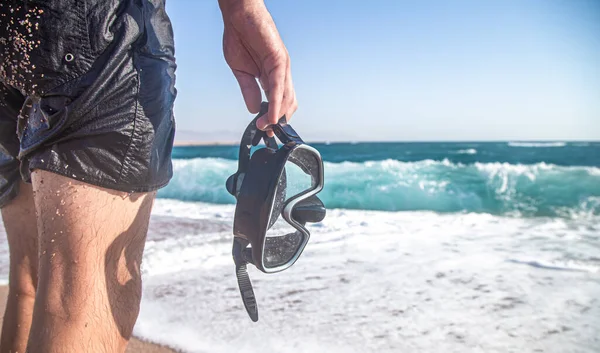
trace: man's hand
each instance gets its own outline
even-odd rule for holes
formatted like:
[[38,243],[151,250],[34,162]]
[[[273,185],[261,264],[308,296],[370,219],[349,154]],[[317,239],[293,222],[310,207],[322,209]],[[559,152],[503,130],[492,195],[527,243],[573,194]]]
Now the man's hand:
[[[288,122],[297,108],[297,102],[291,76],[290,59],[288,52],[280,37],[274,22],[265,5],[263,0],[218,0],[223,15],[224,23],[223,50],[225,58],[240,86],[248,110],[254,114],[259,113],[262,96],[256,79],[258,78],[269,102],[269,108],[268,113],[257,121],[257,127],[263,131],[269,124],[276,124],[279,118],[285,115]],[[267,131],[269,136],[273,135],[272,131]]]

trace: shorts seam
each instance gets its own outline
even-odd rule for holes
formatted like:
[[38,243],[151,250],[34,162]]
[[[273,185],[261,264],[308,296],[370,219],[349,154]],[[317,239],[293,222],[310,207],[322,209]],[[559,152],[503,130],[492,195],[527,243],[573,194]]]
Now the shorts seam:
[[[88,19],[89,11],[88,2],[89,1],[85,0],[83,2],[84,12],[84,16],[86,28],[85,29],[87,44],[87,48],[85,48],[86,52],[89,48],[89,50],[87,54],[91,57],[95,56],[93,54],[91,35],[90,32],[90,26],[89,17]],[[96,57],[96,59],[94,61],[98,59]]]
[[120,182],[123,178],[125,173],[129,170],[125,167],[129,160],[130,155],[133,149],[133,142],[136,132],[139,108],[140,102],[139,104],[140,84],[141,81],[139,72],[136,67],[137,74],[136,72],[136,78],[137,80],[136,85],[135,104],[135,108],[133,120],[133,125],[131,134],[129,142],[125,152],[119,173],[118,179]]

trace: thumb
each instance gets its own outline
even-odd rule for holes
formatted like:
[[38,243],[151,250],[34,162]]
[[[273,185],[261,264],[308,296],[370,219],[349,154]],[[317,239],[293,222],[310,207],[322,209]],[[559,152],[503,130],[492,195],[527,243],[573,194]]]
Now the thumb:
[[240,87],[246,105],[249,112],[253,114],[257,114],[260,110],[262,97],[261,92],[255,77],[252,75],[242,71],[234,70],[233,73]]

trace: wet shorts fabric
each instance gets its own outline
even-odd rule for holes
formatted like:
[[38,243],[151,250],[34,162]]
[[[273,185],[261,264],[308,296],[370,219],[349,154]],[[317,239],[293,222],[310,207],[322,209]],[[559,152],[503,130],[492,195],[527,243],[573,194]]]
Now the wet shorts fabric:
[[173,31],[165,9],[165,0],[1,0],[0,5],[0,208],[16,196],[20,179],[30,181],[31,170],[41,169],[99,186],[124,192],[149,192],[165,186],[172,177],[171,154],[175,129],[173,106],[176,95]]

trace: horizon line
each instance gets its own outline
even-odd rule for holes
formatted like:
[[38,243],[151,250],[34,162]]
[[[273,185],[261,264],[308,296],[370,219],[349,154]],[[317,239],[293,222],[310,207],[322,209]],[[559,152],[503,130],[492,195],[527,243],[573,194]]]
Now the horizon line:
[[[319,140],[305,141],[308,144],[355,144],[378,143],[600,143],[600,139],[548,139],[540,140],[499,139],[495,140],[489,139],[491,140],[350,140],[328,141]],[[174,147],[210,146],[239,146],[239,141],[229,141],[226,140],[222,141],[174,141]]]

